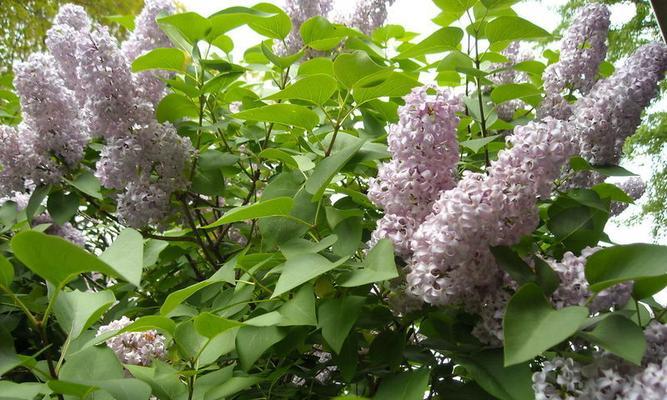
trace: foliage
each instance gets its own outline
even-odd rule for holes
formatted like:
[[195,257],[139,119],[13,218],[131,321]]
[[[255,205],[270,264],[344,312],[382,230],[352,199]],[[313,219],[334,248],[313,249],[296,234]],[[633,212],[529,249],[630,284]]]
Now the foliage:
[[[512,42],[544,40],[550,33],[514,14],[511,0],[438,0],[440,29],[423,39],[397,25],[377,26],[370,33],[314,15],[299,27],[303,47],[292,55],[273,51],[294,30],[288,14],[270,3],[228,7],[206,18],[194,13],[142,13],[143,21],[121,48],[101,30],[89,30],[77,37],[78,79],[66,79],[67,70],[31,83],[49,68],[32,68],[35,57],[17,68],[17,86],[27,119],[19,128],[0,127],[26,153],[13,153],[10,139],[0,155],[35,157],[19,186],[0,188],[10,194],[0,207],[0,396],[23,399],[312,399],[531,399],[549,392],[582,399],[597,381],[577,375],[584,368],[618,374],[619,390],[660,390],[649,378],[665,371],[667,312],[651,297],[667,286],[666,247],[641,244],[616,246],[603,233],[612,202],[630,202],[630,196],[607,182],[575,186],[578,177],[627,176],[628,170],[582,158],[591,127],[609,128],[591,134],[614,150],[628,136],[667,68],[667,48],[657,44],[644,47],[608,80],[603,65],[592,69],[603,84],[587,89],[566,81],[555,95],[574,111],[572,119],[539,118],[546,91],[542,75],[560,62],[556,52],[519,60]],[[72,117],[90,136],[73,163],[61,155],[72,147],[55,139],[72,134],[58,117]],[[244,24],[264,37],[238,61],[229,56],[234,43],[226,33]],[[609,82],[614,84],[615,103],[599,115],[603,123],[573,121],[590,111],[586,99],[607,99]],[[3,179],[21,165],[21,158],[0,170]],[[585,53],[585,45],[574,47],[575,57]],[[33,102],[47,90],[55,95]],[[18,132],[42,133],[27,139]],[[143,49],[127,57],[127,49]]]

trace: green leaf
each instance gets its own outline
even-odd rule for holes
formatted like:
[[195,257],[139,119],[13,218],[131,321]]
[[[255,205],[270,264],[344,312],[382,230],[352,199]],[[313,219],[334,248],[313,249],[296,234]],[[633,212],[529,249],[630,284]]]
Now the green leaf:
[[468,356],[457,358],[456,361],[462,364],[470,374],[474,380],[479,385],[490,394],[501,400],[534,400],[534,393],[532,389],[532,372],[528,363],[523,363],[509,367],[504,367],[502,350],[497,350],[488,350]]
[[331,59],[323,57],[317,57],[301,63],[298,69],[297,76],[305,76],[317,74],[324,74],[332,76],[334,75],[334,71],[333,62]]
[[275,65],[282,69],[286,69],[302,58],[304,54],[303,50],[291,55],[281,56],[276,55],[270,47],[272,41],[268,41],[262,42],[260,48],[265,57]]
[[192,12],[188,12],[184,13],[180,13],[163,17],[158,19],[158,24],[161,26],[168,25],[176,29],[187,41],[191,45],[195,44],[197,41],[205,39],[211,29],[211,23],[207,19],[196,13]]
[[326,258],[318,254],[310,254],[298,255],[288,259],[285,263],[271,298],[274,298],[292,289],[337,267],[347,260],[344,258],[333,263]]
[[140,72],[150,70],[164,70],[180,72],[185,72],[186,69],[190,61],[188,55],[181,50],[176,48],[156,48],[143,55],[139,56],[132,64],[132,72]]
[[65,224],[67,222],[75,215],[79,207],[79,197],[74,193],[66,194],[61,191],[57,191],[50,194],[47,201],[47,209],[54,222],[59,225]]
[[399,59],[403,59],[419,57],[427,54],[440,53],[453,50],[457,50],[460,43],[463,37],[463,32],[460,28],[452,27],[446,27],[438,30],[417,44],[400,53],[396,58]]
[[641,282],[644,280],[660,278],[667,274],[667,246],[648,244],[631,244],[611,247],[599,250],[587,259],[585,270],[585,274],[592,291],[598,292],[619,283],[632,280]]
[[567,307],[556,311],[549,303],[540,287],[533,283],[528,283],[520,288],[510,301],[507,308],[503,322],[505,347],[504,351],[505,367],[531,360],[538,355],[568,338],[578,330],[580,325],[588,318],[588,309],[584,307]]
[[14,340],[11,334],[1,327],[0,328],[0,376],[1,376],[22,364],[22,360],[16,353],[14,345]]
[[122,379],[124,375],[123,371],[123,367],[116,357],[113,351],[105,346],[90,346],[69,356],[66,363],[64,363],[59,373],[59,379],[75,383],[89,385],[91,382],[99,380],[101,381],[111,379]]
[[11,284],[14,278],[14,270],[13,266],[4,256],[0,255],[0,284],[8,288]]
[[508,275],[520,285],[530,282],[535,281],[535,275],[529,265],[510,248],[506,246],[498,246],[492,247],[490,249],[496,261]]
[[240,328],[236,338],[236,347],[239,357],[241,367],[246,371],[250,369],[253,365],[261,356],[267,350],[276,343],[280,341],[287,335],[287,331],[283,328],[272,326],[265,327],[245,326]]
[[48,194],[50,190],[50,186],[38,186],[33,192],[30,197],[28,204],[25,209],[26,216],[28,221],[32,221],[32,218],[40,207],[43,201]]
[[229,153],[224,153],[215,149],[210,149],[203,152],[199,155],[197,166],[192,182],[192,190],[198,193],[211,196],[216,196],[224,194],[225,188],[225,179],[222,169],[235,164],[239,158]]
[[100,255],[100,259],[109,265],[129,282],[137,287],[141,287],[141,278],[143,267],[143,238],[140,233],[130,228],[125,228],[119,235],[113,243]]
[[26,231],[17,234],[11,241],[11,246],[16,257],[32,271],[56,286],[60,287],[71,280],[76,278],[80,273],[97,271],[112,276],[123,276],[103,261],[76,245],[60,237],[47,235],[36,231]]
[[336,77],[346,88],[350,89],[359,81],[363,78],[383,70],[385,69],[371,60],[367,53],[360,51],[356,51],[352,53],[344,53],[337,56],[333,63],[334,73]]
[[194,326],[198,333],[210,339],[230,329],[242,326],[243,323],[236,321],[223,318],[208,312],[204,312],[193,318]]
[[539,103],[540,89],[529,83],[511,83],[500,85],[494,88],[490,96],[494,103],[499,104],[514,99],[525,99],[531,97],[537,98]]
[[291,155],[284,151],[276,148],[268,148],[261,151],[258,156],[261,158],[269,160],[276,160],[282,162],[286,165],[292,168],[296,169],[300,168],[297,162]]
[[492,43],[503,41],[524,40],[530,40],[547,37],[551,36],[549,32],[525,19],[515,16],[501,16],[492,20],[486,25],[485,32],[487,38]]
[[348,296],[340,298],[327,300],[318,307],[318,314],[319,326],[322,330],[322,335],[331,348],[338,354],[341,350],[344,342],[360,314],[365,301],[365,297],[355,296]]
[[209,225],[202,227],[206,229],[216,227],[225,224],[247,220],[277,216],[285,216],[290,214],[294,204],[294,200],[289,197],[279,197],[248,205],[237,207],[227,212],[219,219],[215,222]]
[[235,118],[254,121],[276,123],[298,127],[308,130],[312,130],[319,122],[319,118],[317,114],[308,108],[303,106],[288,104],[272,104],[242,111],[231,116]]
[[339,285],[345,287],[352,287],[364,285],[370,283],[383,281],[392,279],[398,276],[398,272],[395,264],[393,246],[391,241],[387,239],[382,239],[370,250],[360,269],[352,271],[342,276]]
[[213,45],[224,51],[226,53],[231,53],[234,47],[234,44],[232,40],[229,36],[223,34],[221,35],[220,35],[210,42]]
[[204,400],[223,400],[228,398],[241,391],[257,384],[266,378],[255,376],[238,376],[236,377],[231,377],[230,379],[206,392]]
[[317,242],[313,242],[309,240],[298,238],[290,240],[279,245],[281,253],[282,252],[286,259],[290,259],[299,255],[306,254],[318,253],[332,246],[338,239],[337,235],[330,235]]
[[180,381],[178,373],[174,368],[164,363],[159,360],[155,360],[151,367],[146,367],[134,365],[126,365],[125,368],[128,369],[133,376],[149,384],[157,398],[163,400],[174,400],[181,399],[187,395],[187,387]]
[[129,378],[131,379],[106,379],[90,382],[94,384],[112,395],[115,400],[148,400],[151,394],[151,388],[148,384],[136,379]]
[[328,101],[338,88],[336,80],[329,75],[321,74],[313,74],[305,77],[288,86],[279,92],[265,98],[271,100],[294,99],[306,100],[315,104],[321,105]]
[[621,315],[609,315],[596,325],[592,331],[580,333],[582,337],[614,354],[627,360],[637,365],[640,365],[647,346],[645,337],[641,328],[631,320]]
[[73,291],[60,293],[56,300],[54,311],[59,324],[65,333],[72,339],[74,339],[100,319],[103,314],[113,305],[116,299],[112,291],[108,290],[97,292],[83,292],[76,290]]
[[99,180],[94,174],[87,170],[83,170],[73,181],[69,182],[70,184],[82,192],[99,200],[104,199],[100,191],[101,189],[101,185]]
[[317,200],[321,198],[326,188],[332,179],[359,150],[364,143],[364,140],[357,140],[318,163],[312,174],[306,182],[305,186],[306,192],[313,194],[313,200]]
[[175,122],[188,117],[193,118],[197,118],[199,114],[199,109],[189,98],[183,95],[175,93],[171,93],[164,97],[157,106],[156,113],[156,117],[159,122],[166,122],[164,121]]
[[2,380],[0,383],[0,393],[2,393],[4,399],[9,400],[33,399],[40,395],[49,394],[51,391],[46,384],[30,382],[20,383],[16,383],[6,380]]
[[476,154],[483,148],[487,145],[492,142],[496,139],[502,135],[492,135],[490,136],[476,139],[472,139],[460,142],[460,146],[465,147],[471,150]]
[[292,28],[292,23],[290,18],[281,8],[269,3],[259,3],[252,7],[252,9],[265,13],[272,16],[251,18],[248,23],[248,26],[253,30],[261,35],[271,38],[282,40],[289,34]]
[[355,35],[354,31],[348,28],[343,25],[333,24],[321,16],[315,16],[305,21],[300,27],[300,31],[304,44],[316,50],[325,51],[330,50],[337,46],[346,36]]
[[382,380],[373,400],[421,400],[425,398],[425,393],[428,388],[429,378],[429,370],[425,368],[406,372],[402,372],[388,377]]
[[299,326],[304,325],[313,326],[317,326],[317,322],[315,302],[314,289],[312,285],[304,285],[294,294],[293,298],[280,307],[278,311],[282,317],[280,324],[280,326]]
[[108,21],[116,23],[120,25],[129,31],[133,31],[135,28],[135,15],[110,15],[108,16],[104,16],[104,19],[108,20]]
[[[165,315],[169,314],[172,311],[179,305],[192,295],[210,285],[221,282],[226,282],[228,281],[225,276],[227,272],[224,267],[219,269],[216,273],[206,280],[173,292],[168,295],[160,309],[160,314]],[[233,279],[231,283],[234,283]]]
[[354,86],[353,91],[353,97],[358,104],[362,104],[368,101],[382,97],[400,97],[410,93],[411,89],[417,86],[422,85],[417,80],[401,72],[389,71],[380,71],[360,79]]

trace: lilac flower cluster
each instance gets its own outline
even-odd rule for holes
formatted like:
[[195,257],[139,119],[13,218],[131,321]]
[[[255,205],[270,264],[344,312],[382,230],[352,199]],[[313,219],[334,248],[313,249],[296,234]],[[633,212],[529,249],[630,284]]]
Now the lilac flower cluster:
[[[126,364],[148,366],[156,359],[164,358],[166,354],[166,341],[165,337],[154,330],[149,330],[142,332],[126,332],[112,337],[105,342],[108,347],[114,352],[121,363]],[[102,326],[97,330],[97,337],[108,332],[114,332],[124,328],[134,322],[125,316],[120,319],[113,321],[107,325]]]
[[[572,118],[580,148],[579,152],[584,159],[595,165],[617,164],[621,156],[623,144],[628,136],[632,135],[641,121],[641,115],[643,110],[657,94],[657,83],[662,79],[667,68],[667,48],[664,44],[652,43],[643,46],[630,56],[625,62],[611,77],[598,81],[587,96],[580,99],[576,104]],[[593,183],[600,182],[597,178]]]
[[7,195],[35,185],[56,183],[61,177],[63,172],[75,166],[81,160],[85,146],[89,138],[87,129],[80,115],[75,93],[67,88],[57,68],[55,59],[47,53],[34,53],[24,62],[17,63],[14,68],[15,76],[14,84],[21,99],[24,120],[17,128],[4,126],[0,127],[0,136],[3,140],[4,147],[0,152],[0,163],[2,167],[0,174],[0,193]]
[[667,325],[654,320],[646,328],[644,332],[648,345],[647,351],[641,366],[632,365],[608,353],[598,352],[594,355],[592,364],[584,365],[570,358],[557,357],[543,363],[542,370],[533,375],[533,389],[538,400],[563,400],[567,399],[578,400],[598,399],[603,400],[659,400],[667,397],[667,350],[665,344],[667,337]]
[[[646,188],[645,182],[639,177],[632,177],[625,180],[618,185],[627,195],[635,201],[639,199],[644,193]],[[620,214],[631,204],[628,203],[615,201],[611,203],[610,212],[611,216],[616,216]]]
[[358,0],[356,4],[355,9],[348,21],[347,24],[356,28],[369,36],[374,30],[383,25],[388,15],[388,9],[396,0]]
[[536,204],[538,197],[548,196],[552,188],[554,178],[558,176],[561,167],[575,151],[567,123],[549,118],[541,122],[532,122],[524,126],[518,126],[507,140],[512,147],[500,153],[488,169],[488,175],[466,172],[455,188],[443,192],[433,206],[433,211],[419,227],[413,236],[411,247],[414,253],[407,279],[411,291],[429,303],[438,304],[480,304],[482,292],[497,289],[502,274],[496,264],[488,246],[515,244],[523,236],[533,231],[539,222]]
[[567,119],[572,113],[571,107],[562,94],[566,89],[578,90],[583,94],[588,93],[595,80],[600,63],[604,60],[607,51],[606,40],[610,22],[610,13],[606,6],[598,3],[592,3],[583,7],[565,33],[561,43],[560,61],[547,67],[543,76],[546,97],[538,113],[539,118],[550,116],[561,119]]
[[[130,226],[139,227],[160,222],[168,214],[170,197],[174,191],[184,188],[186,184],[184,172],[193,151],[188,139],[180,137],[172,125],[158,123],[154,117],[154,105],[164,93],[164,84],[152,73],[131,74],[130,65],[134,58],[154,47],[167,45],[167,38],[159,29],[155,20],[160,13],[174,11],[171,3],[164,0],[146,1],[146,7],[137,18],[137,28],[122,47],[106,28],[88,23],[85,13],[72,11],[72,6],[63,7],[56,18],[56,24],[48,33],[47,43],[52,52],[75,67],[78,88],[83,95],[84,112],[90,132],[105,139],[106,145],[97,164],[96,175],[105,187],[119,190],[118,211],[121,221]],[[78,35],[68,41],[64,40],[63,33],[78,31]],[[72,46],[71,41],[75,41],[77,46]]]
[[[407,258],[410,254],[409,241],[414,230],[431,211],[431,207],[440,192],[452,188],[456,181],[456,167],[458,160],[458,145],[456,137],[456,131],[459,119],[455,113],[461,109],[460,99],[447,91],[441,91],[421,86],[405,97],[405,104],[399,108],[399,122],[391,126],[388,137],[389,151],[393,158],[379,167],[378,176],[369,183],[368,197],[377,205],[384,209],[386,215],[379,221],[371,242],[374,243],[385,237],[390,238],[399,254]],[[430,96],[429,92],[434,90],[435,94]]]

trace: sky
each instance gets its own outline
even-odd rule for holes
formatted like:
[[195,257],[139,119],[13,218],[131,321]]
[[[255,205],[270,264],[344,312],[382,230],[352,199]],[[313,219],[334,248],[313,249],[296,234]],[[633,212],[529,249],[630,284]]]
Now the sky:
[[[439,28],[430,20],[438,14],[439,10],[431,0],[396,0],[389,10],[387,24],[400,24],[410,31],[419,32],[423,38]],[[630,216],[637,213],[641,206],[641,199],[636,205],[632,205],[622,214],[618,217],[610,219],[606,231],[612,241],[620,244],[642,242],[650,242],[654,241],[651,234],[651,221],[647,219],[638,224],[630,226],[622,222]],[[559,23],[559,16],[555,10],[567,0],[547,0],[541,1],[530,0],[521,2],[513,7],[521,17],[525,18],[549,31],[553,31]],[[179,0],[187,9],[205,16],[225,8],[238,5],[251,6],[261,1],[273,3],[279,6],[284,4],[285,0],[259,0],[255,1],[239,0]],[[260,36],[246,27],[241,27],[230,34],[236,46],[233,56],[240,58],[243,50],[256,44],[262,40]],[[624,160],[621,165],[627,169],[639,175],[646,181],[650,178],[652,169],[650,160],[643,158],[639,158],[635,160]],[[612,25],[621,23],[631,18],[634,14],[633,6],[629,4],[619,4],[611,7],[611,19]],[[354,9],[355,0],[335,0],[335,7],[334,12],[344,13]],[[658,243],[667,244],[667,238],[663,238]],[[658,107],[666,108],[664,104]]]

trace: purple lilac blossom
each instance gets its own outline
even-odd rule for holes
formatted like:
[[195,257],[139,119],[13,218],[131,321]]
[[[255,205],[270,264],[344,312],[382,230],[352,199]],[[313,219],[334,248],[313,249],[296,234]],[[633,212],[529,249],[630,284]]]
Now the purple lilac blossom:
[[285,40],[283,47],[278,49],[279,53],[284,55],[297,53],[303,46],[303,42],[300,33],[300,26],[307,20],[316,16],[327,17],[333,8],[333,0],[287,0],[284,7],[286,12],[290,17],[292,22],[292,30]]
[[559,61],[547,67],[543,75],[544,85],[546,96],[538,112],[538,118],[550,116],[560,119],[567,119],[572,113],[571,106],[563,96],[565,89],[578,90],[583,94],[588,93],[596,79],[599,66],[604,59],[607,51],[606,40],[610,22],[610,13],[606,6],[596,3],[584,6],[565,33],[561,42],[560,57]]
[[[596,165],[617,165],[620,159],[625,139],[634,133],[641,120],[642,111],[656,95],[658,88],[657,83],[661,81],[667,68],[667,48],[666,44],[652,43],[643,46],[633,53],[613,75],[596,83],[589,94],[578,101],[574,108],[574,114],[572,118],[580,148],[579,154],[590,163]],[[570,186],[580,187],[587,186],[601,182],[605,178],[597,174],[583,173],[571,180]]]
[[[393,159],[379,166],[377,178],[371,180],[368,193],[369,199],[384,210],[385,216],[380,220],[371,240],[371,244],[384,237],[390,238],[394,244],[398,254],[405,257],[409,256],[409,241],[414,230],[431,211],[431,206],[441,190],[446,190],[454,186],[456,181],[456,167],[458,160],[458,146],[456,134],[459,119],[456,113],[461,107],[460,99],[447,91],[442,91],[427,87],[421,87],[413,90],[405,99],[405,104],[399,108],[399,122],[389,127],[388,146]],[[431,90],[435,91],[434,95],[427,94]]]
[[[495,85],[499,85],[515,83],[524,83],[528,82],[528,74],[513,68],[517,64],[528,60],[532,58],[527,54],[520,52],[520,42],[513,42],[501,53],[507,58],[507,62],[494,65],[493,69],[504,69],[489,76],[489,78]],[[511,121],[515,111],[524,106],[524,102],[518,98],[496,105],[495,109],[499,119],[506,121]]]
[[364,33],[369,35],[376,29],[383,25],[388,15],[388,9],[396,0],[357,0],[354,12],[351,15],[347,24],[358,29]]
[[507,140],[512,147],[500,153],[497,160],[488,168],[488,175],[466,172],[455,188],[443,191],[433,207],[433,211],[415,232],[411,245],[414,254],[407,279],[411,291],[429,303],[438,304],[479,304],[483,292],[496,289],[502,276],[489,250],[489,246],[514,244],[523,236],[535,229],[539,220],[536,205],[538,196],[548,196],[552,187],[552,182],[565,162],[574,152],[575,147],[568,129],[568,125],[555,119],[547,119],[541,122],[532,122],[524,126],[518,126]]

